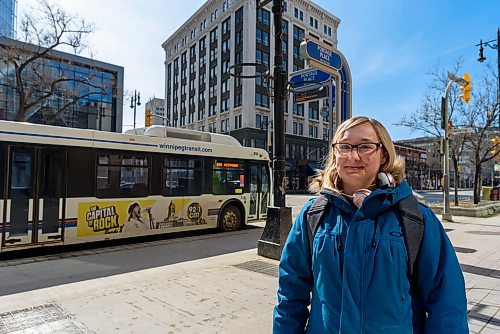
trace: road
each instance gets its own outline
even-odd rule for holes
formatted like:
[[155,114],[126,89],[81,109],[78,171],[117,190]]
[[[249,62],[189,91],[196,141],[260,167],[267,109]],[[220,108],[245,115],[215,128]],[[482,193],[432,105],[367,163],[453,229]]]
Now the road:
[[[443,192],[441,191],[432,191],[422,192],[416,191],[420,194],[430,203],[443,202]],[[463,201],[472,200],[473,196],[473,191],[471,190],[459,190],[458,195],[458,197],[459,201]],[[450,189],[450,202],[451,204],[454,200],[454,189]]]
[[132,244],[63,253],[56,255],[49,255],[4,261],[0,262],[1,269],[0,274],[0,296],[93,279],[127,273],[226,254],[255,248],[258,240],[262,233],[262,228],[257,226],[250,226],[245,230],[229,233],[211,233],[202,235]]

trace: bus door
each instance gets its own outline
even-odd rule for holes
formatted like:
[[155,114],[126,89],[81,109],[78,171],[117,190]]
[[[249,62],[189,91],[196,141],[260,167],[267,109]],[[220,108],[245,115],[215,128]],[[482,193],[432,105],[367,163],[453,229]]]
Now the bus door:
[[8,182],[3,246],[13,246],[57,241],[61,241],[62,231],[63,193],[64,150],[52,148],[40,148],[16,146],[9,146],[9,173]]
[[270,184],[269,169],[267,164],[263,163],[252,162],[250,165],[250,198],[249,219],[262,219],[266,217],[267,209],[269,203],[270,195]]

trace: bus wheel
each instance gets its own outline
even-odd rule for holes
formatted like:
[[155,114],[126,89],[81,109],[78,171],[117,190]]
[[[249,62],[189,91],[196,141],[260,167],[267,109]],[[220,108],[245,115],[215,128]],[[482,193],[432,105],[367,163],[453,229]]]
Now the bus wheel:
[[241,222],[241,213],[239,209],[235,206],[233,205],[228,205],[223,211],[221,216],[220,229],[225,232],[229,232],[238,230],[240,228]]

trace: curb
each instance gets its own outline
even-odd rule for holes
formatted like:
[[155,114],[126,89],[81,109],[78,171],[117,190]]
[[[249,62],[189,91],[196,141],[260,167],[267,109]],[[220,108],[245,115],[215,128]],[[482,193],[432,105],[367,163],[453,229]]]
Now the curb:
[[[500,213],[500,202],[490,203],[485,205],[473,208],[450,207],[450,214],[457,216],[476,217],[481,218],[490,217]],[[432,206],[431,209],[435,214],[441,214],[443,210],[443,206]]]

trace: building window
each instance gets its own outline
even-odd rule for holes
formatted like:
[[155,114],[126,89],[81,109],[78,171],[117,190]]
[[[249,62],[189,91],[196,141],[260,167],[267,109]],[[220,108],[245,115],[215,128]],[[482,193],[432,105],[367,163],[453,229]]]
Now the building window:
[[303,135],[303,123],[293,122],[293,134],[296,135]]
[[256,114],[256,128],[261,129],[266,129],[269,123],[268,120],[268,116]]
[[270,15],[269,11],[266,10],[261,8],[258,8],[257,11],[257,18],[258,22],[260,22],[266,25],[269,25],[269,21]]
[[235,20],[236,24],[243,23],[243,7],[239,8],[235,13]]
[[235,33],[235,41],[236,45],[238,45],[243,43],[243,30],[240,30]]
[[216,103],[214,104],[210,104],[209,107],[209,115],[208,115],[209,117],[212,116],[216,115],[217,111],[216,108],[217,110],[217,105]]
[[304,40],[305,30],[301,28],[294,25],[293,28],[293,38],[296,40],[300,41]]
[[257,28],[256,31],[256,38],[257,42],[262,44],[266,46],[269,46],[269,35],[267,32]]
[[217,96],[217,85],[214,85],[209,87],[209,98],[213,98]]
[[230,51],[230,39],[228,39],[222,42],[222,52],[225,53],[229,51]]
[[309,105],[309,117],[310,119],[319,120],[319,102],[317,101],[313,102],[310,102]]
[[210,43],[214,43],[217,42],[218,38],[218,29],[217,27],[211,31],[210,34]]
[[309,125],[309,137],[313,138],[317,138],[318,136],[318,128],[317,126]]
[[218,10],[216,9],[215,11],[211,13],[211,22],[215,21],[217,18],[217,14]]
[[225,79],[221,84],[222,88],[222,93],[227,93],[229,90],[229,79]]
[[234,116],[234,129],[237,129],[242,128],[242,116],[241,114]]
[[218,55],[218,48],[216,47],[210,50],[210,61],[212,62],[216,60]]
[[200,39],[199,42],[199,50],[201,51],[205,50],[206,46],[206,37],[204,37]]
[[203,120],[205,117],[205,106],[203,105],[204,106],[199,106],[198,111],[198,120]]
[[269,108],[269,96],[266,94],[264,94],[256,92],[255,98],[256,100],[255,104],[258,106],[265,107]]
[[256,62],[260,64],[263,64],[267,66],[269,65],[269,53],[263,51],[257,50],[256,53]]
[[231,27],[231,18],[230,18],[226,19],[226,20],[222,22],[222,33],[224,34],[230,31]]
[[303,117],[304,115],[304,104],[296,104],[294,101],[293,106],[293,114]]
[[242,104],[242,93],[239,93],[235,95],[234,100],[234,107],[237,108],[235,107],[240,107]]

